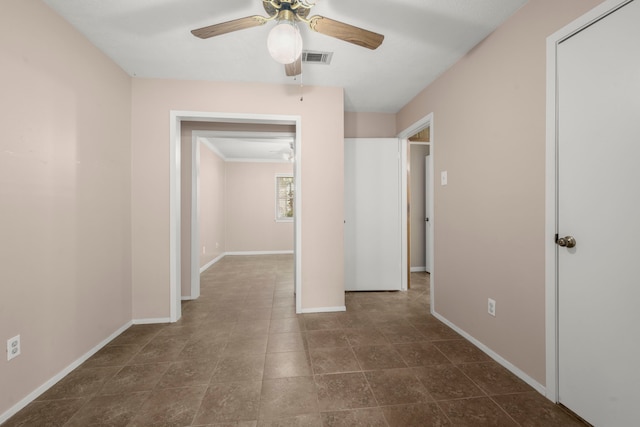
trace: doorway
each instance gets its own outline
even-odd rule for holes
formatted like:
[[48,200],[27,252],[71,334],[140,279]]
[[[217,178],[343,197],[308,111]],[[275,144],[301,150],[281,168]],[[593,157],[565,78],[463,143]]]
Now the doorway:
[[182,188],[183,192],[182,215],[191,218],[190,223],[182,220],[182,300],[198,299],[200,292],[200,273],[227,255],[258,255],[293,254],[293,218],[280,222],[274,213],[274,197],[268,197],[275,191],[274,178],[279,174],[293,176],[292,152],[295,140],[295,127],[290,125],[186,122],[182,121]]
[[[409,207],[408,211],[409,235],[409,267],[411,273],[424,272],[430,273],[427,241],[430,229],[429,214],[429,188],[430,142],[424,141],[425,137],[409,137],[408,199]],[[419,133],[428,132],[429,127]]]
[[191,111],[170,111],[170,215],[169,234],[170,252],[170,287],[169,291],[170,303],[170,322],[176,322],[181,316],[181,210],[181,181],[180,177],[181,163],[181,125],[183,121],[202,122],[290,125],[295,125],[294,169],[295,185],[295,210],[297,214],[294,219],[294,283],[296,306],[296,312],[301,312],[301,238],[302,234],[301,203],[301,193],[302,187],[301,178],[301,150],[302,146],[301,131],[301,116],[243,114],[195,112]]
[[[402,254],[402,263],[404,267],[403,282],[403,290],[410,288],[411,262],[411,165],[410,157],[411,149],[409,138],[417,135],[417,139],[428,139],[429,155],[429,172],[430,176],[426,177],[425,188],[426,192],[425,203],[425,215],[419,215],[420,221],[429,218],[430,233],[425,236],[425,266],[429,265],[431,270],[430,277],[431,311],[435,305],[433,294],[435,266],[434,265],[434,178],[434,169],[433,164],[435,158],[434,141],[434,130],[433,113],[430,113],[399,133],[398,137],[402,139],[402,151],[401,155],[402,163],[402,204],[405,208],[402,220],[403,235]],[[415,143],[427,144],[427,141],[415,141]]]

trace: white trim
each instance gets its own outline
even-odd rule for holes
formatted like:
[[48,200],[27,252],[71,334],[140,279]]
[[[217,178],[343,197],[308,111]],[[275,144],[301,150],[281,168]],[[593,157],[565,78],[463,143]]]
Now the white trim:
[[170,196],[169,219],[170,246],[169,251],[170,279],[170,322],[178,321],[181,315],[180,260],[180,159],[181,134],[180,129],[181,121],[220,122],[225,123],[290,124],[295,125],[295,164],[294,171],[296,193],[295,204],[296,217],[294,221],[294,240],[295,268],[294,283],[296,299],[296,312],[300,312],[302,304],[302,188],[301,170],[302,134],[302,118],[298,115],[274,115],[188,111],[170,110],[170,142],[169,146],[170,154]]
[[290,254],[294,254],[294,250],[284,250],[280,251],[234,251],[226,252],[224,256],[244,256],[265,255],[269,255]]
[[181,197],[180,188],[181,179],[180,175],[181,167],[180,153],[181,143],[181,120],[174,111],[170,111],[170,143],[169,166],[170,184],[169,227],[169,277],[170,295],[169,310],[171,322],[177,322],[181,316],[181,244],[180,240],[181,232],[181,208],[180,201]]
[[[557,352],[557,289],[556,285],[557,253],[555,242],[555,235],[557,231],[556,168],[556,128],[555,124],[556,106],[556,42],[551,40],[553,35],[547,38],[547,70],[546,80],[547,84],[546,103],[546,137],[545,170],[545,275],[545,321],[546,397],[555,403],[558,403]],[[549,236],[554,236],[551,240]]]
[[167,317],[150,317],[146,319],[133,319],[133,321],[132,321],[134,325],[155,325],[161,323],[171,323],[171,318]]
[[271,141],[278,140],[282,142],[294,143],[295,132],[265,131],[227,131],[205,130],[198,131],[200,137],[214,139],[239,139],[247,141]]
[[435,155],[436,149],[434,144],[436,132],[435,133],[434,114],[432,113],[428,116],[430,129],[430,140],[431,140],[429,152],[430,172],[431,172],[429,193],[428,191],[430,213],[426,212],[430,220],[431,230],[428,243],[429,252],[430,280],[430,304],[431,310],[435,310],[435,294],[434,290],[435,276],[435,242],[434,238],[435,232],[435,177]]
[[545,387],[541,384],[532,378],[498,354],[472,336],[436,312],[431,312],[434,316],[474,345],[498,363],[543,395],[545,394]]
[[408,206],[408,175],[407,171],[408,163],[408,140],[405,138],[400,138],[400,194],[401,242],[401,246],[400,250],[401,254],[401,291],[407,291],[409,284],[408,271],[409,255],[407,249],[409,243],[407,206]]
[[223,154],[205,137],[201,137],[201,131],[193,131],[191,136],[195,138],[199,141],[198,142],[203,144],[211,151],[222,160],[226,162],[226,160]]
[[223,253],[218,256],[204,265],[205,266],[200,267],[199,272],[199,274],[201,274],[213,265],[222,259],[225,255],[225,253]]
[[200,192],[200,149],[199,138],[195,136],[192,131],[191,154],[191,236],[190,285],[190,292],[189,299],[197,299],[200,295],[200,271],[199,267],[200,259],[199,254],[201,253],[200,234],[200,201],[198,196]]
[[558,317],[557,258],[557,246],[555,242],[555,235],[557,231],[557,60],[557,48],[560,43],[605,16],[633,0],[607,0],[553,34],[547,38],[546,103],[546,128],[545,191],[545,290],[546,350],[546,397],[553,402],[559,402],[558,385]]
[[237,159],[228,159],[224,160],[225,162],[230,163],[276,163],[274,164],[292,163],[288,160],[280,159],[282,160],[274,159],[261,159],[243,158],[239,158]]
[[410,272],[426,272],[426,267],[424,266],[420,266],[422,267],[411,267]]
[[338,312],[342,312],[346,311],[346,306],[336,306],[334,307],[321,307],[302,309],[299,313],[305,314],[306,313],[321,313]]
[[[408,127],[406,128],[398,134],[398,137],[407,139],[422,130],[426,128],[431,126],[433,122],[433,113],[431,113],[418,120]],[[433,138],[431,137],[431,143],[433,142]],[[430,131],[430,135],[432,137],[431,132]]]
[[[434,288],[435,286],[435,266],[434,255],[435,249],[434,236],[436,231],[434,195],[435,191],[435,136],[434,113],[432,112],[414,123],[404,130],[399,133],[397,137],[406,139],[423,129],[429,126],[430,130],[430,148],[431,174],[429,194],[430,207],[431,211],[427,215],[430,219],[432,230],[429,236],[429,246],[431,250],[429,253],[431,269],[430,276],[430,307],[433,315],[436,305]],[[407,159],[405,154],[402,159],[402,173],[405,177],[405,183],[403,188],[404,198],[404,233],[406,238],[407,229],[406,222],[406,210],[407,198],[406,189]],[[406,266],[408,262],[408,247],[407,249],[406,239],[402,249],[402,263]]]
[[302,127],[301,116],[296,116],[296,137],[294,145],[294,171],[295,193],[294,201],[295,205],[294,212],[294,247],[295,255],[294,278],[294,288],[296,304],[296,313],[300,313],[302,309],[302,195],[302,175],[301,171],[302,165]]
[[0,415],[0,424],[2,424],[37,398],[53,386],[59,381],[74,370],[114,339],[122,333],[132,325],[132,321],[129,321],[119,328],[108,337],[95,346],[79,358],[63,369],[40,386],[26,396],[6,411]]
[[154,324],[156,324],[171,323],[171,319],[167,317],[163,318],[151,318],[133,319],[132,323],[135,325]]

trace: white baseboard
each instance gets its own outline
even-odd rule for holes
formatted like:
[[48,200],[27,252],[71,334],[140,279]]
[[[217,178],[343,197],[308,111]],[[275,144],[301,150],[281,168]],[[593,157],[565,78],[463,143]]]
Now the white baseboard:
[[95,346],[90,350],[51,378],[28,395],[2,414],[0,414],[0,424],[2,424],[45,392],[63,378],[79,366],[132,325],[132,321],[126,322],[126,324],[119,328],[108,337]]
[[171,319],[168,317],[164,318],[151,318],[135,319],[131,322],[135,325],[152,324],[171,323]]
[[225,253],[222,253],[217,257],[212,260],[200,268],[200,272],[201,274],[210,267],[222,259],[225,255]]
[[424,272],[426,271],[426,267],[424,266],[420,267],[412,267],[410,268],[410,272]]
[[226,252],[225,255],[234,256],[241,256],[262,255],[271,255],[290,254],[294,254],[294,250],[285,250],[283,251],[244,251]]
[[432,309],[431,312],[434,316],[444,323],[473,344],[485,353],[495,361],[532,387],[541,394],[546,396],[546,388],[521,370],[479,341]]
[[334,307],[322,307],[314,308],[303,309],[299,312],[301,313],[316,313],[337,312],[341,312],[346,311],[346,306],[338,306]]

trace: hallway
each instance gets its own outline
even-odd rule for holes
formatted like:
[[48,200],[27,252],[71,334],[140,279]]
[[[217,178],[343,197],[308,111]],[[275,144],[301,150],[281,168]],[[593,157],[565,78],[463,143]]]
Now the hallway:
[[412,273],[412,288],[409,292],[353,293],[346,294],[347,312],[296,315],[293,294],[293,261],[290,255],[227,256],[202,274],[200,300],[183,302],[183,318],[175,324],[133,326],[7,422],[4,426],[254,426],[557,426],[583,426],[428,313],[429,279],[427,273]]

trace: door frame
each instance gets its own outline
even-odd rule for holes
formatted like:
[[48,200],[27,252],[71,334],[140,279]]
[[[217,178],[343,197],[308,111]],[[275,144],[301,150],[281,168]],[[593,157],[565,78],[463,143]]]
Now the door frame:
[[[170,174],[169,185],[170,200],[169,205],[169,267],[170,271],[169,284],[169,292],[170,322],[177,322],[181,316],[181,260],[180,256],[181,222],[180,172],[181,168],[181,121],[190,121],[236,123],[253,123],[295,125],[296,133],[294,145],[295,163],[294,161],[295,191],[294,209],[296,213],[294,220],[294,282],[296,306],[296,312],[301,313],[302,289],[301,251],[302,245],[302,181],[301,177],[302,139],[301,116],[295,115],[276,115],[187,111],[170,110],[169,170]],[[191,270],[195,271],[193,258],[198,256],[198,252],[192,252]],[[193,241],[193,227],[191,227]]]
[[548,37],[546,51],[547,57],[546,82],[546,146],[545,175],[545,290],[546,350],[546,387],[545,394],[548,399],[556,403],[559,401],[559,366],[558,307],[558,247],[555,242],[555,237],[558,232],[558,155],[557,126],[558,122],[557,79],[557,50],[559,44],[604,17],[634,0],[606,0],[601,4]]
[[431,212],[427,213],[431,221],[432,229],[428,244],[431,249],[429,256],[431,265],[430,282],[430,310],[433,315],[435,304],[434,285],[435,281],[434,244],[435,225],[434,206],[434,179],[435,143],[434,114],[433,112],[418,120],[397,134],[401,141],[401,203],[403,207],[402,217],[402,250],[401,259],[403,271],[402,290],[408,290],[408,275],[410,274],[409,259],[409,243],[407,210],[408,204],[408,184],[407,173],[409,164],[409,160],[407,155],[409,142],[408,138],[425,128],[430,127],[430,154],[432,163],[430,188],[428,189]]
[[[195,130],[192,132],[191,151],[191,231],[190,296],[183,296],[181,300],[192,300],[197,299],[200,295],[200,276],[202,272],[225,256],[226,252],[224,252],[202,267],[200,265],[200,252],[202,247],[199,239],[200,233],[200,219],[199,215],[200,201],[199,195],[200,179],[199,166],[200,168],[201,145],[203,145],[209,150],[224,160],[224,156],[217,150],[215,146],[208,141],[207,138],[234,138],[241,139],[245,137],[258,137],[262,139],[271,139],[276,140],[282,138],[291,138],[295,148],[295,133],[266,131],[262,132],[228,131]],[[261,162],[263,160],[247,159],[247,161]]]
[[432,212],[432,199],[431,194],[433,171],[433,159],[431,156],[431,143],[428,144],[430,150],[429,155],[425,156],[425,179],[429,178],[425,185],[425,193],[426,191],[425,203],[428,203],[428,207],[425,210],[425,234],[426,232],[425,241],[425,249],[426,253],[425,262],[425,271],[430,274],[432,269],[432,247],[431,236],[432,232],[431,228],[431,217],[429,216]]

